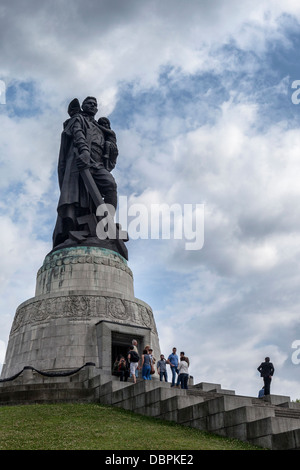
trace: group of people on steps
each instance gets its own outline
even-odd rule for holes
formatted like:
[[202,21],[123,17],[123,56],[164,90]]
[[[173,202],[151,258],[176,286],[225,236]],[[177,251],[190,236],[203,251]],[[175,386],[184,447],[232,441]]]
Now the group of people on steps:
[[[172,352],[167,359],[161,353],[160,358],[156,363],[156,358],[154,357],[152,348],[148,345],[146,345],[140,358],[137,346],[137,340],[133,340],[128,352],[127,357],[121,356],[117,357],[113,367],[113,374],[119,376],[121,381],[127,381],[130,376],[133,380],[133,383],[136,383],[139,369],[141,371],[141,375],[144,380],[151,380],[151,376],[155,373],[155,365],[161,381],[168,382],[167,366],[170,366],[171,374],[171,387],[177,387],[183,389],[188,389],[189,371],[190,361],[183,351],[181,352],[179,358],[177,354],[177,348],[173,347]],[[260,373],[263,379],[264,385],[259,392],[259,398],[270,395],[270,388],[272,379],[275,369],[269,357],[266,357],[257,369]]]
[[137,345],[137,340],[132,340],[132,343],[128,350],[127,357],[121,355],[117,357],[113,366],[113,375],[116,375],[120,377],[120,381],[127,381],[130,376],[135,384],[140,370],[141,372],[141,377],[145,380],[151,380],[151,376],[155,373],[155,365],[161,381],[169,382],[168,381],[167,365],[170,366],[172,376],[171,387],[180,387],[183,389],[188,389],[189,369],[190,362],[188,357],[186,357],[184,352],[180,352],[180,357],[178,357],[176,347],[172,348],[172,352],[166,360],[165,357],[162,353],[158,362],[153,355],[153,349],[148,345],[144,347],[141,357],[139,355]]

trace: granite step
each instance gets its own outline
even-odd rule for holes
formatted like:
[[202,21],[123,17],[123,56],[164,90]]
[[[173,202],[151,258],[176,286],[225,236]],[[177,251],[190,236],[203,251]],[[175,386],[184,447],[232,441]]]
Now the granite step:
[[0,406],[14,405],[39,404],[69,402],[88,402],[95,401],[95,392],[81,387],[66,389],[52,388],[46,387],[48,388],[30,389],[26,390],[4,391],[0,392]]

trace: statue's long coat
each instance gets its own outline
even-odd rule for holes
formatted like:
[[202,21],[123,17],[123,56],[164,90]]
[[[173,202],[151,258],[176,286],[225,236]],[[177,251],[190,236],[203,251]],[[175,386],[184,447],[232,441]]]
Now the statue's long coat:
[[81,211],[88,210],[91,206],[91,201],[89,195],[81,178],[76,162],[76,158],[78,155],[78,150],[74,144],[73,128],[75,123],[79,122],[82,129],[85,135],[86,141],[89,151],[91,150],[92,133],[89,122],[83,115],[78,113],[69,119],[64,123],[64,129],[61,136],[61,142],[58,165],[58,178],[60,190],[60,196],[57,209],[58,214],[56,224],[53,235],[53,247],[61,243],[66,239],[68,235],[66,231],[64,222],[67,218],[69,222],[68,228],[71,220],[75,229],[77,223],[75,212],[78,207]]

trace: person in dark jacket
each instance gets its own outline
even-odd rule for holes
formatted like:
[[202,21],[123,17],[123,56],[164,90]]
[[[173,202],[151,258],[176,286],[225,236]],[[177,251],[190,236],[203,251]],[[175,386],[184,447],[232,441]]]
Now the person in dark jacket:
[[270,395],[270,388],[272,377],[274,373],[275,370],[273,365],[270,361],[270,357],[266,357],[264,363],[263,361],[257,369],[260,373],[264,381],[264,395]]

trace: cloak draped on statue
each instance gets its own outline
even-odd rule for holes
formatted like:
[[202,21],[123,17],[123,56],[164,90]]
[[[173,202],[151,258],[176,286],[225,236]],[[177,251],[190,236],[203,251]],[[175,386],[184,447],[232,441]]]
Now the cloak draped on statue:
[[[58,214],[56,224],[53,235],[53,248],[62,243],[69,237],[69,231],[78,229],[77,217],[87,214],[93,211],[93,204],[82,179],[76,161],[79,154],[77,147],[74,144],[74,137],[73,130],[75,125],[79,124],[85,135],[86,142],[91,153],[92,135],[91,125],[89,121],[83,114],[77,113],[64,123],[64,128],[61,137],[61,141],[58,165],[58,177],[60,192],[60,196],[57,209]],[[105,141],[103,132],[99,129],[103,136],[103,142]]]

